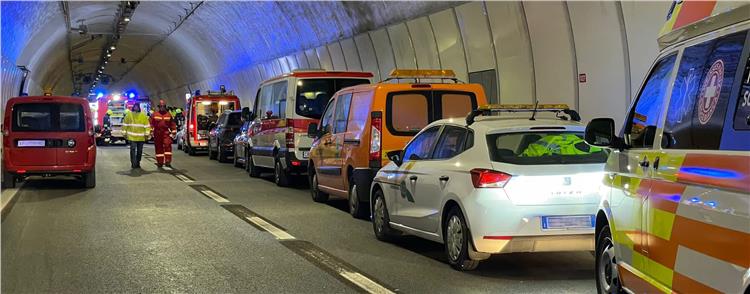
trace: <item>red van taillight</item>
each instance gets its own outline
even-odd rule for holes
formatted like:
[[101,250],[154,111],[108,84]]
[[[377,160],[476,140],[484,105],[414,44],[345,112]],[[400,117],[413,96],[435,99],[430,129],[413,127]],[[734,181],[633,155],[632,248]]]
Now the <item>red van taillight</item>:
[[487,169],[475,168],[475,169],[470,170],[473,184],[474,188],[503,188],[511,178],[512,176],[506,173],[501,172]]
[[370,140],[369,159],[372,167],[376,163],[379,167],[382,156],[381,157],[382,143],[382,112],[377,111],[371,113],[371,129]]

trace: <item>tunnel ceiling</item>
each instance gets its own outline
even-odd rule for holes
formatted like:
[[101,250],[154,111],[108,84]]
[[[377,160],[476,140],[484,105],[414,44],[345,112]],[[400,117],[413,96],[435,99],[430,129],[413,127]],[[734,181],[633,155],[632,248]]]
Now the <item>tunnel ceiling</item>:
[[[407,20],[458,5],[458,2],[392,2],[388,1],[354,2],[137,2],[128,23],[116,41],[116,48],[103,73],[113,77],[103,88],[137,87],[145,91],[168,88],[244,69],[257,63],[398,22]],[[67,95],[73,92],[74,84],[80,85],[82,95],[87,93],[108,42],[112,39],[118,19],[118,11],[131,2],[22,2],[2,1],[2,57],[32,70],[31,78],[45,90]],[[87,31],[83,35],[78,31],[83,23]],[[158,56],[150,56],[159,51]]]

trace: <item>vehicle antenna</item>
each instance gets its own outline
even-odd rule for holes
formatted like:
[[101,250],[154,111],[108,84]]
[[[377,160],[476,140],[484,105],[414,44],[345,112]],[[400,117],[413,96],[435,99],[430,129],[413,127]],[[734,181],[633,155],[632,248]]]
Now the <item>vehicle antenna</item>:
[[529,120],[533,121],[535,120],[535,116],[537,112],[538,106],[538,102],[537,100],[534,104],[534,107],[531,118]]

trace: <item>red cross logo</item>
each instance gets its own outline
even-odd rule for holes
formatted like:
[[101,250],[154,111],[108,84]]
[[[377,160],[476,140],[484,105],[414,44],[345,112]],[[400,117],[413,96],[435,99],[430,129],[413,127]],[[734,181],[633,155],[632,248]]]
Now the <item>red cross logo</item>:
[[699,122],[703,125],[709,122],[713,114],[718,103],[722,85],[724,72],[724,65],[722,60],[716,60],[712,65],[704,79],[700,91],[698,105],[699,110],[698,115]]

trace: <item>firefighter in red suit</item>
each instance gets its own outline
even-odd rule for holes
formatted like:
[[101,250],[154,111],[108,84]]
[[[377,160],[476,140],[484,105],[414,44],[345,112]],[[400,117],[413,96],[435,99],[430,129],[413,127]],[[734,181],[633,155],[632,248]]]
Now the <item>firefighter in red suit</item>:
[[164,165],[171,167],[172,151],[172,139],[176,132],[176,123],[171,115],[167,110],[167,107],[165,101],[160,99],[157,113],[156,111],[151,115],[150,122],[153,132],[154,144],[157,162],[156,165],[161,168]]

